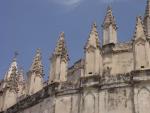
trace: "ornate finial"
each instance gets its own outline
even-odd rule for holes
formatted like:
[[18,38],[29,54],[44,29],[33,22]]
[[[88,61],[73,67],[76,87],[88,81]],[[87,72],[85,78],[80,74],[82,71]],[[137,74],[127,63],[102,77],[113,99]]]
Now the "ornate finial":
[[41,49],[39,47],[36,51],[36,54],[40,54],[41,53]]
[[97,27],[96,21],[93,22],[93,27]]
[[116,30],[117,28],[117,26],[115,21],[115,17],[113,15],[111,6],[109,5],[107,8],[107,12],[102,26],[104,28],[110,27],[108,26],[112,25]]
[[112,11],[112,9],[111,5],[108,5],[107,10],[108,11]]
[[35,72],[39,75],[43,76],[43,67],[41,59],[42,58],[41,55],[41,50],[39,48],[36,50],[36,54],[33,60],[33,62],[30,70],[33,72]]
[[112,7],[109,5],[107,8],[107,10],[106,17],[110,19],[109,21],[113,21],[114,18],[112,10]]
[[63,32],[61,32],[59,37],[59,41],[62,40],[64,40],[65,36],[65,33]]
[[92,26],[92,31],[97,32],[97,25],[95,21]]
[[145,12],[145,17],[149,17],[150,15],[150,0],[147,0],[147,4]]
[[98,34],[96,22],[95,21],[92,25],[91,30],[89,37],[85,46],[85,50],[89,49],[91,47],[97,48],[98,47],[99,49],[100,45]]
[[144,28],[147,39],[150,39],[150,31],[149,27],[150,23],[149,25],[150,21],[150,0],[147,0],[147,4],[145,10],[144,21],[143,19],[144,24]]
[[61,32],[59,38],[59,40],[58,41],[55,49],[53,55],[57,55],[61,56],[61,57],[66,59],[69,60],[67,49],[65,41],[65,36],[64,32]]
[[35,59],[41,59],[41,49],[39,48],[35,50],[37,51],[36,52]]
[[63,32],[62,32],[59,34],[61,35],[59,36],[64,38],[65,37],[65,33]]
[[109,5],[107,8],[107,13],[109,16],[113,16],[112,11],[112,7]]

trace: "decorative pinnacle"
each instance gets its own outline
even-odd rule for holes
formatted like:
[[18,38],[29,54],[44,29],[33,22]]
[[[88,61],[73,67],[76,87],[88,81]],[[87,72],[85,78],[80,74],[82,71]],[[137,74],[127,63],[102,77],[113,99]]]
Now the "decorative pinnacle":
[[64,39],[65,35],[64,31],[63,33],[62,31],[60,34],[60,39]]
[[33,62],[30,70],[37,73],[37,74],[42,75],[43,75],[43,67],[41,59],[42,58],[41,55],[41,51],[42,50],[38,49],[36,50],[36,54],[33,60]]
[[134,37],[137,38],[142,37],[140,38],[145,38],[144,25],[143,24],[142,17],[140,16],[136,18],[136,26],[135,30],[136,28]]
[[96,22],[95,21],[92,25],[91,30],[88,41],[87,42],[85,46],[85,49],[88,49],[89,47],[93,47],[97,48],[98,47],[99,49],[100,45],[98,34]]
[[69,60],[67,49],[65,41],[65,36],[64,32],[61,32],[59,38],[59,40],[58,41],[55,49],[53,55],[56,55],[61,56],[61,57],[66,59]]
[[18,55],[18,53],[16,52],[14,52],[14,56],[11,64],[10,65],[9,69],[8,70],[5,75],[4,80],[9,81],[13,74],[14,74],[14,70],[16,70],[16,74],[18,72],[18,68],[16,58]]
[[92,26],[92,32],[97,32],[97,26],[95,21]]
[[115,21],[115,17],[113,15],[111,6],[108,6],[107,8],[107,12],[102,26],[104,28],[110,27],[108,26],[112,25],[116,30],[117,28],[117,26]]
[[36,51],[36,54],[41,54],[41,49],[39,47]]
[[145,12],[145,17],[149,17],[150,15],[150,0],[147,0],[147,4]]
[[112,9],[111,5],[108,5],[107,10],[108,12],[109,10],[112,14]]

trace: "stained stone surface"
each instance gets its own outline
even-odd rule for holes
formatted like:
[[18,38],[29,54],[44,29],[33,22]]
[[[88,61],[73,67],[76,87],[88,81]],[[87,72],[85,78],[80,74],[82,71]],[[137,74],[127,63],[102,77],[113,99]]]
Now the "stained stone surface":
[[99,37],[96,23],[92,24],[91,30],[87,41],[84,48],[84,57],[76,62],[75,61],[74,65],[68,68],[69,57],[65,40],[65,36],[63,32],[60,35],[54,51],[50,59],[51,61],[51,66],[49,75],[49,79],[45,82],[43,80],[44,75],[43,72],[42,58],[40,50],[38,49],[32,63],[31,68],[27,74],[28,78],[26,81],[24,78],[24,73],[19,68],[16,57],[13,60],[8,70],[5,75],[4,79],[0,81],[0,113],[149,113],[150,111],[150,39],[150,0],[147,0],[147,4],[144,19],[140,16],[136,18],[135,31],[132,38],[129,42],[123,43],[117,43],[117,25],[115,19],[112,12],[112,8],[109,6],[102,26],[103,28],[103,41],[102,46],[99,41]]

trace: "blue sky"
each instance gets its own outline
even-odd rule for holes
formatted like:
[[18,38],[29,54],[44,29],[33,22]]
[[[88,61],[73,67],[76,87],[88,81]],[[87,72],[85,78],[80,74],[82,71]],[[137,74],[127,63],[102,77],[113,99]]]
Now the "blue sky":
[[119,28],[118,31],[118,38],[120,42],[125,41],[129,41],[133,35],[135,24],[136,16],[143,15],[145,10],[146,0],[0,0],[0,78],[2,78],[7,70],[11,62],[13,57],[14,51],[18,51],[19,54],[18,59],[19,66],[20,66],[27,72],[30,67],[37,48],[41,48],[43,57],[44,70],[47,78],[50,66],[49,58],[55,47],[60,32],[64,31],[66,36],[66,40],[70,58],[70,65],[71,65],[80,58],[84,57],[84,46],[86,41],[88,37],[91,25],[95,20],[97,22],[100,38],[102,40],[102,32],[101,25],[103,21],[106,11],[107,6],[110,4],[112,5],[114,16],[115,14],[116,21]]

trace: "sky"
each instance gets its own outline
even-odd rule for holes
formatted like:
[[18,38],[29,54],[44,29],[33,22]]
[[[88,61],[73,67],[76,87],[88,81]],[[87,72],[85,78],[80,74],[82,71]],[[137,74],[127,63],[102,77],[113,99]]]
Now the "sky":
[[84,46],[88,38],[92,23],[95,22],[97,23],[99,33],[100,41],[102,38],[102,30],[101,26],[103,22],[106,11],[108,5],[112,6],[114,16],[115,16],[118,27],[118,38],[119,42],[131,41],[134,32],[136,17],[144,14],[146,4],[146,0],[0,0],[0,78],[3,79],[4,75],[8,69],[14,55],[14,53],[16,50],[19,54],[17,58],[18,64],[23,69],[25,74],[30,68],[35,52],[37,48],[41,48],[42,54],[42,59],[44,67],[45,79],[47,79],[50,68],[50,61],[49,59],[56,45],[60,32],[65,32],[65,37],[70,58],[69,65],[70,66],[79,59],[84,57]]

